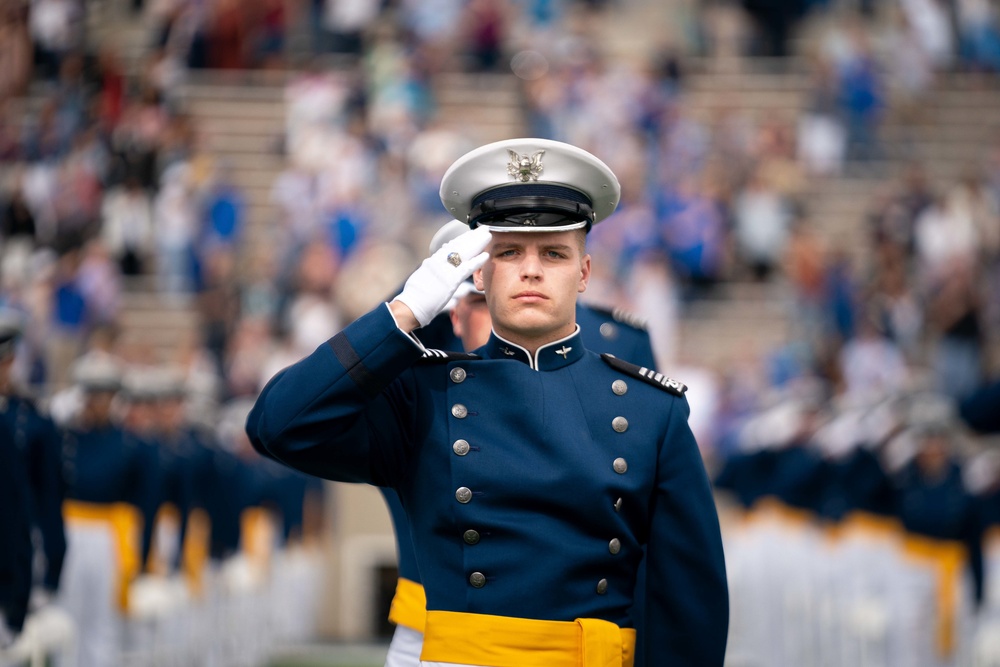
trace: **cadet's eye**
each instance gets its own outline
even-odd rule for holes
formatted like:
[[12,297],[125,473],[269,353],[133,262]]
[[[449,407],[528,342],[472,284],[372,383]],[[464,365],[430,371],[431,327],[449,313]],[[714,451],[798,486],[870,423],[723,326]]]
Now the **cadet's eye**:
[[498,252],[496,256],[499,257],[508,257],[512,256],[517,252],[513,249],[503,250]]
[[559,251],[553,250],[549,250],[546,254],[548,257],[561,259],[565,258],[565,254]]

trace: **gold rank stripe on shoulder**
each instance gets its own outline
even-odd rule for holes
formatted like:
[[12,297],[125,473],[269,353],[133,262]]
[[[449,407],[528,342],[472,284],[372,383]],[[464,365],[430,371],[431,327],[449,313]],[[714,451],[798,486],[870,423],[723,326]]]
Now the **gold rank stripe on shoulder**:
[[604,353],[600,357],[613,368],[642,380],[652,385],[663,389],[677,396],[683,396],[687,390],[687,386],[680,382],[648,368],[639,366],[617,358],[610,354]]
[[621,308],[614,308],[612,312],[612,316],[614,320],[641,330],[647,330],[647,324],[646,320],[636,315]]

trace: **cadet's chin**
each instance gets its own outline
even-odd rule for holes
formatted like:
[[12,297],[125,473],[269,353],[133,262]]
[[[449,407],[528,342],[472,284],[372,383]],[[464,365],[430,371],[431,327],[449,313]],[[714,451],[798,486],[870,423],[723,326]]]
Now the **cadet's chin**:
[[507,320],[505,328],[511,332],[527,338],[535,338],[545,336],[560,327],[555,318],[551,313],[534,308],[526,308],[512,314]]

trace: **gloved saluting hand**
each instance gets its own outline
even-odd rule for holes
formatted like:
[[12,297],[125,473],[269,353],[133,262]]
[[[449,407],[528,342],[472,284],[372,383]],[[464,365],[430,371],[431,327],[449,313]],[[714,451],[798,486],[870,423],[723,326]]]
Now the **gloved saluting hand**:
[[485,263],[489,256],[485,250],[491,239],[490,229],[483,226],[467,232],[446,243],[423,262],[405,282],[402,292],[392,301],[405,304],[421,326],[425,326],[437,315],[442,312],[457,289],[471,274]]

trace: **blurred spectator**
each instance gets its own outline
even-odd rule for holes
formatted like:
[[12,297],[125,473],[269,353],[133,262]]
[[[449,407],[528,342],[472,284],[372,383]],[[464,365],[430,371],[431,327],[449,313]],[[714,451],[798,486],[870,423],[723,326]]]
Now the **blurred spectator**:
[[265,0],[262,4],[260,21],[254,39],[254,63],[266,69],[277,69],[284,66],[285,44],[285,37],[288,21],[288,9],[286,5],[286,0]]
[[3,242],[5,249],[8,244],[26,245],[33,248],[36,242],[36,228],[34,216],[25,199],[23,188],[18,183],[6,202],[0,217],[0,238]]
[[935,387],[944,394],[958,400],[968,397],[983,381],[982,372],[986,367],[983,346],[983,332],[981,312],[981,299],[978,291],[975,268],[965,259],[958,257],[942,267],[935,281],[931,284],[927,307],[927,318],[930,330],[934,337],[930,357],[934,374]]
[[874,161],[883,158],[877,133],[885,103],[884,85],[868,34],[863,27],[855,25],[849,34],[850,40],[849,49],[839,63],[839,105],[847,132],[847,159],[864,162]]
[[875,243],[887,242],[894,243],[905,249],[909,256],[915,251],[915,240],[914,227],[916,220],[935,200],[935,195],[929,181],[926,170],[921,163],[911,163],[906,166],[898,183],[883,197],[877,199],[870,217]]
[[103,127],[109,129],[115,126],[120,119],[124,110],[126,91],[126,76],[117,52],[113,47],[106,46],[97,53],[96,78],[98,82],[98,116]]
[[748,16],[737,3],[724,0],[710,2],[698,3],[701,47],[705,55],[724,61],[749,54],[753,27]]
[[332,291],[336,278],[337,256],[328,245],[322,242],[313,242],[306,246],[300,259],[299,266],[297,291],[285,315],[285,320],[292,340],[296,347],[303,355],[314,349],[328,339],[331,333],[339,331],[342,326],[339,314],[332,301]]
[[839,359],[841,375],[843,379],[843,393],[851,396],[863,398],[879,397],[900,390],[908,378],[908,372],[906,362],[898,346],[885,336],[885,332],[869,313],[858,319],[858,331],[856,336],[845,343],[841,351]]
[[248,6],[242,4],[237,0],[216,0],[211,6],[206,28],[206,38],[208,45],[208,53],[207,66],[214,69],[231,70],[245,69],[249,64],[250,46],[250,30],[247,22]]
[[913,363],[917,362],[922,348],[925,325],[921,302],[909,279],[904,251],[898,246],[886,243],[878,246],[873,281],[867,299],[869,310],[879,323],[889,339],[896,343],[909,362]]
[[204,283],[198,297],[198,307],[205,346],[212,356],[217,366],[217,375],[224,377],[224,363],[229,340],[236,326],[239,317],[240,297],[235,254],[231,251],[220,247],[213,250],[203,260]]
[[780,261],[786,247],[791,216],[791,212],[787,201],[772,187],[766,182],[760,173],[754,172],[744,190],[736,196],[733,207],[734,233],[739,255],[749,268],[754,279],[759,281],[768,279]]
[[59,257],[53,278],[50,328],[47,339],[48,344],[46,369],[48,385],[61,389],[69,381],[69,369],[82,351],[82,343],[85,339],[90,319],[89,305],[80,283],[81,252],[77,249],[70,249]]
[[957,217],[968,220],[974,230],[979,259],[983,266],[992,266],[1000,256],[1000,194],[990,189],[980,171],[972,165],[964,169],[958,181],[948,192],[949,202]]
[[245,198],[239,187],[234,181],[232,171],[234,165],[224,162],[219,165],[209,186],[204,200],[205,218],[201,232],[201,243],[211,246],[221,245],[231,248],[238,248],[242,241],[245,222]]
[[711,184],[698,182],[697,176],[681,180],[676,192],[671,193],[664,188],[660,202],[662,220],[661,233],[674,269],[680,278],[695,288],[709,288],[722,278],[727,244],[725,221]]
[[955,52],[953,34],[954,30],[951,23],[948,4],[939,0],[900,0],[900,4],[927,58],[933,63],[936,70],[946,70],[950,65]]
[[957,201],[940,194],[915,220],[914,228],[917,268],[922,280],[933,282],[947,271],[948,266],[958,261],[965,262],[972,262],[977,254],[977,236],[973,221],[959,206]]
[[8,99],[21,96],[26,90],[31,76],[33,59],[32,44],[29,36],[26,22],[27,16],[27,8],[12,2],[5,2],[0,8],[0,100]]
[[39,71],[44,78],[53,79],[58,75],[64,58],[78,48],[82,47],[84,11],[80,0],[34,0],[31,4],[29,15],[29,26],[35,49],[35,59],[39,66]]
[[156,250],[156,267],[162,293],[172,296],[190,293],[194,288],[193,263],[194,247],[198,225],[196,205],[191,192],[190,169],[186,163],[179,162],[170,166],[163,174],[161,186],[153,204],[154,218],[153,227]]
[[91,329],[114,325],[117,321],[121,306],[122,281],[118,266],[100,239],[93,239],[84,245],[82,258],[78,274],[79,289],[87,305],[88,317],[88,327]]
[[828,323],[824,311],[826,268],[825,248],[822,240],[803,211],[799,211],[790,223],[788,241],[782,261],[783,271],[792,289],[792,299],[788,305],[795,338],[815,349],[819,348],[827,332]]
[[798,157],[807,172],[820,175],[835,175],[840,173],[845,158],[846,140],[846,132],[838,112],[837,101],[837,84],[836,73],[826,60],[818,59],[813,65],[810,72],[812,80],[810,85],[808,109],[800,116],[797,135]]
[[909,16],[903,9],[901,3],[889,6],[889,21],[882,38],[882,49],[888,77],[895,85],[892,91],[892,103],[894,116],[905,122],[914,122],[926,116],[926,109],[922,106],[926,96],[930,91],[935,78],[936,66],[932,56],[924,49],[919,36],[914,29]]
[[149,196],[135,176],[130,175],[126,179],[124,185],[107,192],[102,207],[102,236],[109,250],[117,260],[123,274],[127,276],[140,276],[149,269],[150,257],[155,253],[153,208]]
[[956,0],[955,7],[959,45],[959,52],[965,65],[975,71],[983,71],[1000,72],[1000,11],[995,3],[988,0]]
[[755,55],[782,57],[789,55],[789,44],[794,26],[804,13],[806,4],[801,0],[742,0],[742,5],[754,20],[758,29],[759,42]]
[[374,23],[381,9],[381,3],[376,0],[323,0],[321,24],[324,30],[321,36],[322,41],[318,52],[324,51],[355,56],[362,56],[365,31]]
[[472,0],[465,5],[463,19],[467,53],[471,58],[470,67],[476,71],[493,71],[499,69],[504,52],[506,36],[507,13],[510,11],[505,1]]

